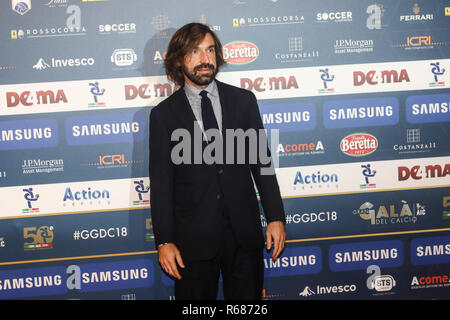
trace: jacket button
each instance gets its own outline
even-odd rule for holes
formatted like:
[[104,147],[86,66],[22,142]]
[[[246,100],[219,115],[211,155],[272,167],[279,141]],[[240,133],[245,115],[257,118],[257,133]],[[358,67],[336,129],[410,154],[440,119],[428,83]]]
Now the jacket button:
[[217,199],[221,199],[221,194],[219,192],[217,195]]
[[219,169],[217,172],[218,174],[222,174],[223,173],[223,169]]

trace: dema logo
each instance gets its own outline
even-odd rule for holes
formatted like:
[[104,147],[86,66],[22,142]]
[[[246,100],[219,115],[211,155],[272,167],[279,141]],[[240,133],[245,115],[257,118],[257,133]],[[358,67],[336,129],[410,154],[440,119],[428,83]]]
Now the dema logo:
[[312,103],[296,103],[294,104],[288,104],[266,105],[260,107],[260,110],[263,123],[266,130],[276,129],[282,132],[295,131],[302,131],[313,130],[316,126],[316,106]]

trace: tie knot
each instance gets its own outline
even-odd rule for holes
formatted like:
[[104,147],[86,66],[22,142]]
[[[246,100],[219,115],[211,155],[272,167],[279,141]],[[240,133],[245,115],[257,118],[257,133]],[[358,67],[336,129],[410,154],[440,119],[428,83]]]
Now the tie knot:
[[200,96],[203,98],[207,98],[207,94],[208,92],[204,90],[203,89],[200,93]]

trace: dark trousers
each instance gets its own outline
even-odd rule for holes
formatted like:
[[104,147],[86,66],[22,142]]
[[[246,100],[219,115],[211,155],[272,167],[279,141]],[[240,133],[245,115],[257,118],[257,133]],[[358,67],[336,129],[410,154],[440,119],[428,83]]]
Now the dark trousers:
[[223,283],[223,295],[226,300],[261,300],[264,276],[263,249],[253,252],[245,252],[237,243],[228,220],[224,218],[221,247],[216,257],[211,260],[190,262],[185,261],[185,269],[179,267],[182,280],[175,280],[175,300],[215,300],[217,297],[219,277],[221,272]]

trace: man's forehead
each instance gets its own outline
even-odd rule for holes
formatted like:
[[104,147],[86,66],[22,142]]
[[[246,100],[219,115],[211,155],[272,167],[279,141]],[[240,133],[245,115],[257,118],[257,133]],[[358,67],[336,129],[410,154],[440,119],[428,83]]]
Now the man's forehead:
[[213,38],[210,33],[207,33],[203,38],[197,41],[194,45],[194,47],[207,47],[214,46],[215,44],[215,42]]

